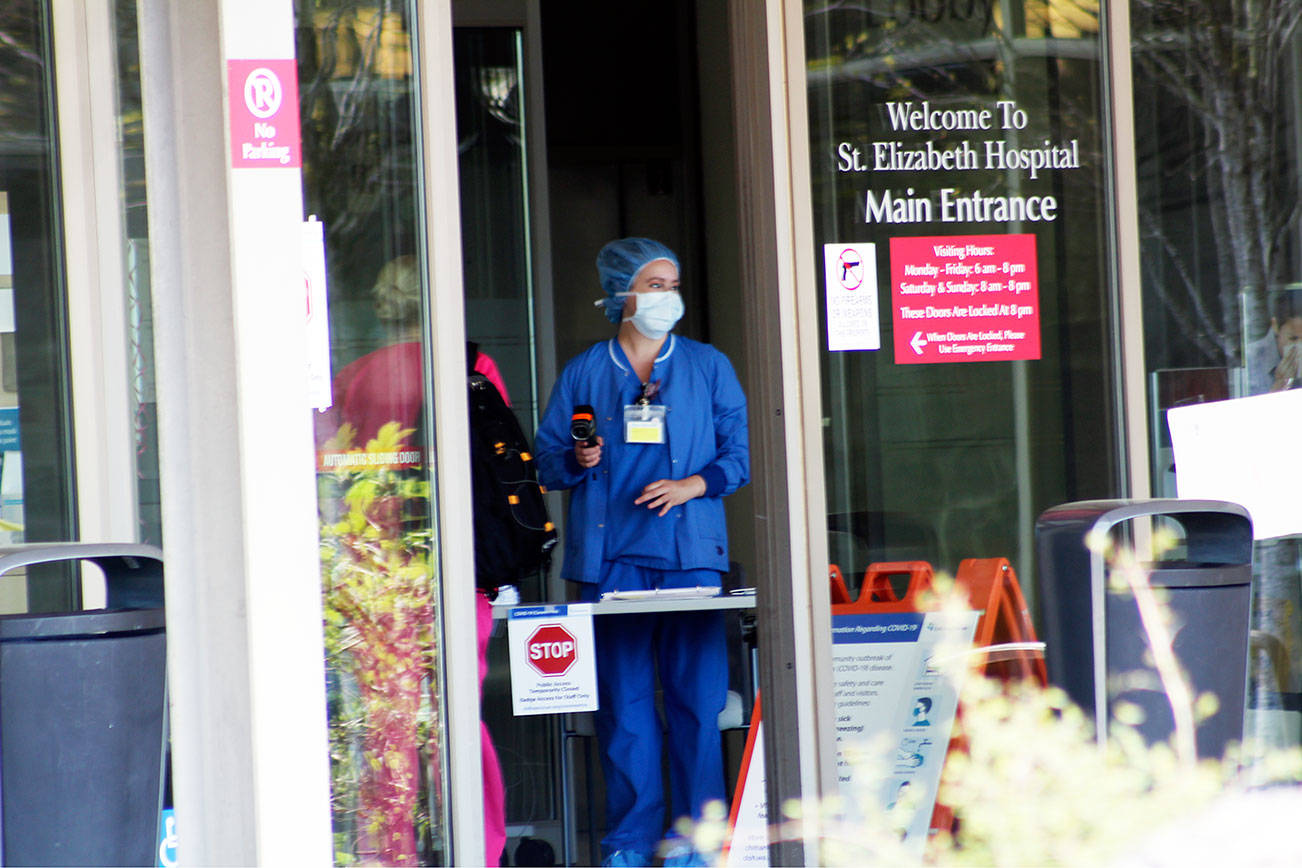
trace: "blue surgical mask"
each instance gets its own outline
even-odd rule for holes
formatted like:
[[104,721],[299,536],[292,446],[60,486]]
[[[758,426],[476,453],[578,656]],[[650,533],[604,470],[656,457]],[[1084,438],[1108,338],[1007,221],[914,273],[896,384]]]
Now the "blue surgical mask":
[[636,309],[631,317],[627,317],[622,321],[629,322],[644,336],[652,340],[663,338],[676,324],[681,318],[684,312],[684,306],[679,292],[674,290],[656,292],[628,293],[636,296]]

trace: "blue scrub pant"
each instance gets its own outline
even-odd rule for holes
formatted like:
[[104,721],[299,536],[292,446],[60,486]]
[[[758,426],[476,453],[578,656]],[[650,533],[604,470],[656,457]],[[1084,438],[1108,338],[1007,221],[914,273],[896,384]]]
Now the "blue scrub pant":
[[[726,702],[728,672],[723,615],[718,611],[607,615],[594,619],[599,706],[593,717],[601,751],[606,793],[607,836],[602,841],[605,854],[628,849],[651,855],[664,835],[664,789],[661,771],[662,734],[655,699],[657,666],[662,689],[669,744],[672,817],[700,819],[702,806],[712,800],[725,800],[721,739],[717,719]],[[601,584],[584,586],[584,598],[593,599],[602,591],[720,585],[720,573],[712,570],[658,570],[607,561]]]

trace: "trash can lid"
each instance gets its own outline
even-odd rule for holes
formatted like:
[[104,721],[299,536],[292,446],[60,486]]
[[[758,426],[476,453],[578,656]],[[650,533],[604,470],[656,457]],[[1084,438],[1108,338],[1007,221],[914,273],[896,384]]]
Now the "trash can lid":
[[127,633],[156,632],[165,628],[165,614],[162,608],[140,609],[90,610],[70,613],[36,613],[0,616],[0,642],[66,639],[78,637],[95,638]]
[[1253,540],[1251,516],[1243,506],[1225,501],[1154,498],[1083,501],[1064,504],[1050,508],[1040,515],[1036,523],[1036,531],[1042,546],[1053,540],[1078,534],[1088,545],[1091,537],[1106,536],[1130,521],[1146,518],[1165,518],[1176,522],[1184,531],[1187,556],[1190,561],[1222,564],[1251,564]]

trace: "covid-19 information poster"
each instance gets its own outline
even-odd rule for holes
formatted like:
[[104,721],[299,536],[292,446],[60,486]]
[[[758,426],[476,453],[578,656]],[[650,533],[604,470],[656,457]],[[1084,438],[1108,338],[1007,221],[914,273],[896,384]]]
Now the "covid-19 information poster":
[[596,658],[591,604],[517,606],[509,612],[508,632],[513,714],[519,716],[572,712],[595,711],[598,706],[596,683]]
[[894,829],[907,846],[922,852],[957,709],[964,657],[971,645],[979,613],[907,613],[838,615],[833,617],[833,652],[838,780],[844,801],[851,811],[885,813],[898,828]]

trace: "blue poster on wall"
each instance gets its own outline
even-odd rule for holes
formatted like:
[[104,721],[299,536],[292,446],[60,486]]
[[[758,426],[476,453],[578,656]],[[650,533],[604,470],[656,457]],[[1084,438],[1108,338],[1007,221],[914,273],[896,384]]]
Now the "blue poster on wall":
[[0,451],[21,451],[21,442],[19,424],[19,410],[16,406],[6,408],[0,408]]

